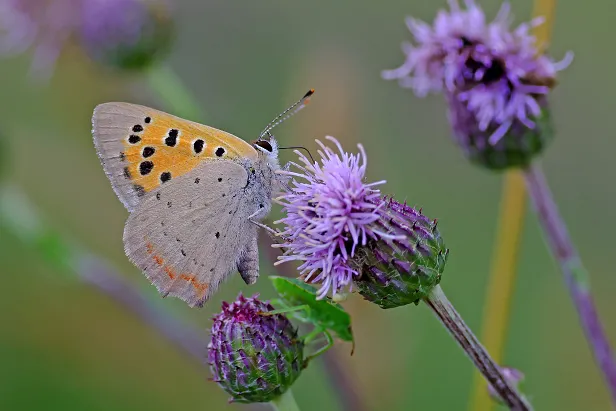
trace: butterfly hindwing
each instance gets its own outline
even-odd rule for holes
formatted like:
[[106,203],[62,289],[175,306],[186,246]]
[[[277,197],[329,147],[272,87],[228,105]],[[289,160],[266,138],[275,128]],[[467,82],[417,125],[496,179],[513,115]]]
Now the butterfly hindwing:
[[246,282],[255,282],[258,275],[257,228],[248,218],[259,208],[270,207],[269,199],[263,191],[263,187],[268,188],[269,181],[256,179],[251,172],[252,168],[230,160],[212,160],[200,164],[197,168],[173,180],[172,184],[162,185],[146,193],[126,224],[124,235],[125,250],[130,259],[139,267],[163,295],[177,296],[192,306],[200,306],[216,291],[220,283],[230,274],[239,269]]
[[201,163],[213,159],[256,159],[257,153],[252,146],[236,136],[217,129],[182,119],[160,111],[139,105],[124,103],[104,103],[95,108],[92,121],[94,141],[101,161],[116,193],[127,209],[133,211],[144,195],[166,183],[193,170]]

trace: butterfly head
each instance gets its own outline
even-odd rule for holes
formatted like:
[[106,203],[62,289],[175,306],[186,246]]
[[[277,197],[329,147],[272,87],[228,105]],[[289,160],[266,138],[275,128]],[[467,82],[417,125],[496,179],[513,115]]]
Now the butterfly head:
[[253,147],[256,149],[259,154],[265,156],[269,164],[275,168],[279,168],[279,164],[278,155],[279,150],[278,145],[276,139],[272,135],[268,133],[268,138],[261,138],[256,140],[252,142]]
[[252,144],[259,153],[265,155],[270,166],[275,169],[280,168],[278,157],[279,148],[275,139],[271,133],[271,130],[298,112],[308,104],[312,95],[314,94],[314,89],[310,89],[303,97],[274,118],[259,135],[258,139],[252,142]]

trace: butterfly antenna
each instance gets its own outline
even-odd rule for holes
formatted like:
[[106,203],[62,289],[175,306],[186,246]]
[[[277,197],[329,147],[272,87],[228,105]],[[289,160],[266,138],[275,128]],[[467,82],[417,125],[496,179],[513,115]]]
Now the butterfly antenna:
[[300,146],[290,146],[288,147],[279,147],[279,150],[288,149],[298,149],[303,150],[307,153],[311,160],[314,165],[315,161],[311,153],[306,147]]
[[314,93],[314,89],[310,89],[303,97],[274,118],[265,128],[259,135],[259,141],[274,128],[294,115],[306,106],[309,102],[311,97]]

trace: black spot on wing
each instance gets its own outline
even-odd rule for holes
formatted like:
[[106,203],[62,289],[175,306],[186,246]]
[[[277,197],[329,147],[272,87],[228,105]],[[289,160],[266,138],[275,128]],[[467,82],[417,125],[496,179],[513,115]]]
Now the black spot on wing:
[[154,167],[154,163],[151,161],[142,161],[139,166],[140,173],[143,177],[144,176],[150,173]]
[[151,157],[155,153],[155,149],[156,148],[147,146],[146,148],[145,146],[142,152],[142,156],[145,158]]
[[133,185],[133,189],[134,189],[138,197],[141,197],[145,195],[145,190],[143,186],[139,185]]
[[179,132],[180,131],[176,129],[173,129],[169,130],[168,135],[164,140],[166,145],[170,147],[174,147],[177,143],[178,136]]
[[205,143],[206,142],[202,139],[198,139],[194,141],[193,146],[194,151],[196,154],[200,154],[203,150]]
[[165,183],[166,182],[170,180],[171,178],[172,177],[170,172],[163,172],[162,174],[161,172],[160,178],[161,182]]

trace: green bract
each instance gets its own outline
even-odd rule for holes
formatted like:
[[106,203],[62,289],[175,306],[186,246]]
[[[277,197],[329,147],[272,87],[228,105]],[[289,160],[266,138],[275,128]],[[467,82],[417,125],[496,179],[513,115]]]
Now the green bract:
[[379,221],[383,231],[389,233],[390,237],[369,241],[367,245],[359,248],[358,254],[352,261],[360,275],[354,282],[363,297],[385,309],[398,307],[412,303],[417,304],[430,293],[435,286],[439,284],[448,256],[448,252],[438,229],[436,220],[430,220],[418,210],[390,199],[384,200],[385,204],[381,208],[382,217]]

